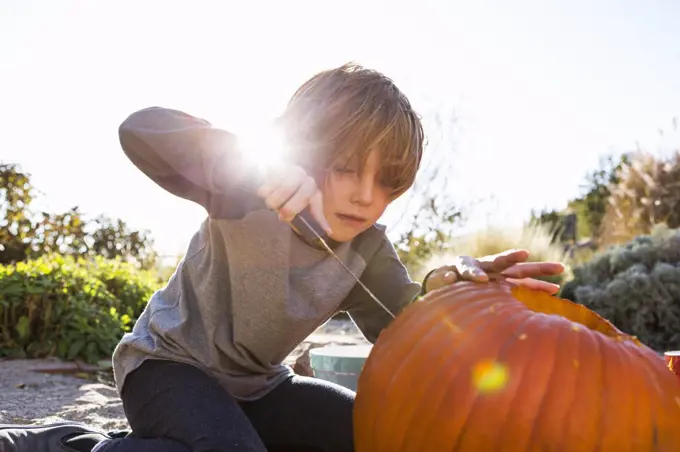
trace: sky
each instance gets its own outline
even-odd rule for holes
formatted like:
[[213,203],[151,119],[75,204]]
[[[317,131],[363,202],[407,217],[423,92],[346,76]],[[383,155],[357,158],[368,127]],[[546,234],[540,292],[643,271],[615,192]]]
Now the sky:
[[[632,150],[638,145],[652,152],[664,152],[680,143],[670,124],[680,113],[680,2],[675,0],[467,1],[442,0],[313,2],[309,1],[144,1],[0,0],[0,162],[21,164],[41,193],[40,206],[52,211],[62,211],[76,205],[91,215],[105,214],[126,220],[132,227],[150,230],[162,255],[180,255],[205,215],[201,207],[166,193],[137,170],[121,152],[117,134],[118,125],[133,111],[154,105],[180,109],[234,131],[251,131],[280,112],[296,87],[316,72],[353,60],[386,73],[407,94],[423,117],[431,142],[429,152],[445,158],[452,182],[448,195],[471,207],[467,231],[490,226],[517,226],[527,219],[532,209],[565,207],[568,200],[580,195],[585,173],[597,167],[601,155]],[[404,203],[396,203],[381,220],[389,226],[396,223]],[[434,118],[456,118],[437,127]]]

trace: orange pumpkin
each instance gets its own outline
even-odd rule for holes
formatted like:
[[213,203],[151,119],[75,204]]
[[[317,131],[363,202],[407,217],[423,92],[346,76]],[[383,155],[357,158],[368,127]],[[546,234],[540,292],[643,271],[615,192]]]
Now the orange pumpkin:
[[680,381],[665,365],[664,358],[583,306],[540,292],[512,286],[503,281],[485,284],[461,283],[433,292],[404,310],[380,336],[366,362],[359,379],[354,414],[356,452],[406,452],[557,451],[680,451]]

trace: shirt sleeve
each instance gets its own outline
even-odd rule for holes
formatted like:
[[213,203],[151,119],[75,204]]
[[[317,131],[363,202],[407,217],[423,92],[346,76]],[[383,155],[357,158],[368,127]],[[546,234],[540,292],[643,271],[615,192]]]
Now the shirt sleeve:
[[[395,316],[405,307],[416,300],[421,293],[422,285],[412,280],[406,268],[399,258],[394,247],[386,235],[382,234],[382,240],[376,252],[368,263],[366,268],[360,279],[373,293]],[[368,341],[374,344],[380,333],[393,319],[388,313],[365,292],[358,283],[353,289],[347,299],[346,311]]]
[[136,112],[127,117],[119,127],[119,140],[125,154],[135,166],[158,185],[174,195],[193,201],[203,206],[211,213],[224,209],[225,203],[236,209],[244,196],[255,196],[255,185],[248,173],[242,153],[238,151],[236,137],[230,132],[214,127],[207,121],[177,110],[158,107],[150,107]]

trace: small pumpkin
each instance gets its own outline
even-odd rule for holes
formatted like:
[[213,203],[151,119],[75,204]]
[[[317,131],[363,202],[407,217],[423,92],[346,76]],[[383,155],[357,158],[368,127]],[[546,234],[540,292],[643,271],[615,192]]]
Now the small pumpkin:
[[354,412],[356,452],[392,452],[569,451],[680,451],[680,380],[669,371],[660,355],[584,306],[540,292],[499,281],[485,284],[463,282],[435,291],[405,309],[379,337],[368,358],[359,379]]
[[670,371],[679,376],[680,376],[680,350],[669,351],[665,352],[665,360],[666,364]]

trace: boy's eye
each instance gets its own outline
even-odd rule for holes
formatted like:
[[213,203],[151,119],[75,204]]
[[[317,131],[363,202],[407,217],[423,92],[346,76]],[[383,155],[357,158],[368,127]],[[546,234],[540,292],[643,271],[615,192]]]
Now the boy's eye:
[[356,172],[356,170],[352,168],[346,167],[336,167],[334,170],[337,172],[345,174],[352,174]]

